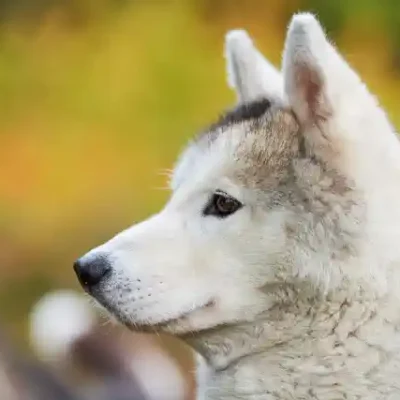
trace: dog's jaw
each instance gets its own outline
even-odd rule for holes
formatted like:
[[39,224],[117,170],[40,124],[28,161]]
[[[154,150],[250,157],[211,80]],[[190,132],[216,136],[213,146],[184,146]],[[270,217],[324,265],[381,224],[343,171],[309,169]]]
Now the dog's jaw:
[[[122,315],[119,318],[120,322],[126,326],[129,330],[135,331],[148,332],[152,333],[157,332],[169,334],[179,337],[184,336],[189,332],[192,333],[198,329],[199,324],[198,319],[208,321],[207,315],[212,313],[215,306],[215,300],[211,300],[202,305],[194,306],[190,311],[182,313],[182,314],[175,318],[167,319],[161,322],[151,324],[147,323],[134,323]],[[112,311],[114,315],[117,312]]]

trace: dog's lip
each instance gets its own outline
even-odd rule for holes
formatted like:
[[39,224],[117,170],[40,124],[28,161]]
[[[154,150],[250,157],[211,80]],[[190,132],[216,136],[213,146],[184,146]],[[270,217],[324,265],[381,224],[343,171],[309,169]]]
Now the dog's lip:
[[157,328],[161,328],[175,322],[180,320],[186,318],[192,314],[193,312],[205,309],[214,307],[216,303],[216,299],[211,299],[202,305],[196,306],[191,309],[191,310],[184,312],[180,314],[176,317],[163,320],[159,322],[153,323],[145,323],[137,322],[133,324],[129,324],[131,329],[136,330],[142,328],[146,329],[147,327],[152,329]]
[[155,326],[160,326],[169,324],[169,323],[183,319],[191,315],[193,312],[205,309],[214,307],[216,303],[215,299],[211,299],[204,304],[193,308],[189,311],[182,313],[177,317],[172,318],[155,324]]

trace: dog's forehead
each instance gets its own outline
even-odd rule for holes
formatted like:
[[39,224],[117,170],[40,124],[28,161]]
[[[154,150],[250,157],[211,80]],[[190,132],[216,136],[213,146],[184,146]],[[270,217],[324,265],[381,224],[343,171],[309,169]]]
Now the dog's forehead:
[[215,123],[199,135],[195,139],[183,154],[176,168],[172,181],[172,188],[174,189],[187,179],[193,180],[195,174],[208,174],[214,178],[221,174],[226,178],[250,188],[268,185],[284,178],[283,174],[287,172],[287,166],[299,150],[299,126],[292,112],[277,105],[272,104],[267,100],[261,100],[241,105],[224,115]]

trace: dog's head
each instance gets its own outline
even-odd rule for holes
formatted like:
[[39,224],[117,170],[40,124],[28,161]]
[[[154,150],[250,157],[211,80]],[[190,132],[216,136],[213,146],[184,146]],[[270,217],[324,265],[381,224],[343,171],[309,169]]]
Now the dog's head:
[[[384,196],[394,160],[386,150],[395,147],[397,157],[398,147],[392,129],[385,116],[358,77],[328,41],[317,20],[310,14],[299,14],[292,19],[285,44],[282,73],[276,70],[256,49],[244,31],[231,31],[225,40],[229,81],[238,94],[238,105],[194,140],[180,158],[171,181],[172,196],[162,211],[143,222],[133,226],[91,251],[76,262],[75,269],[82,284],[101,304],[128,326],[149,327],[179,334],[253,319],[280,302],[289,300],[289,291],[330,292],[354,282],[356,287],[384,287],[385,276],[373,250],[388,240],[383,233],[373,235],[382,218],[375,204],[377,193],[371,179],[380,184],[379,196]],[[386,173],[376,172],[376,162]]]

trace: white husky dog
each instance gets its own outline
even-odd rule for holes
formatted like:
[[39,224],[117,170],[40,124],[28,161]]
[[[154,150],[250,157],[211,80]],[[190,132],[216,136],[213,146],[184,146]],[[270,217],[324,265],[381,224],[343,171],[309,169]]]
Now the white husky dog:
[[327,400],[350,399],[400,399],[400,146],[395,133],[384,112],[356,74],[327,39],[319,23],[311,14],[294,15],[289,27],[283,55],[282,72],[277,71],[256,49],[244,31],[230,31],[225,39],[229,81],[238,94],[239,104],[194,140],[182,155],[172,178],[172,196],[162,211],[143,222],[131,227],[79,259],[74,265],[83,287],[124,324],[132,329],[151,329],[178,335],[206,359],[209,372],[200,389],[199,399],[312,399]]

